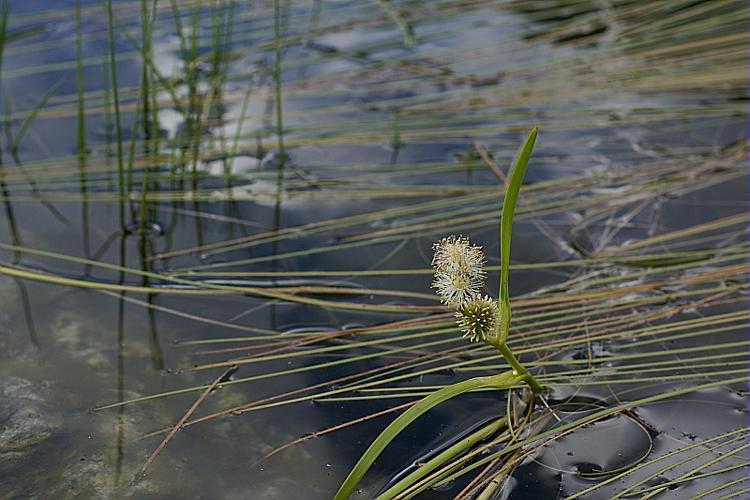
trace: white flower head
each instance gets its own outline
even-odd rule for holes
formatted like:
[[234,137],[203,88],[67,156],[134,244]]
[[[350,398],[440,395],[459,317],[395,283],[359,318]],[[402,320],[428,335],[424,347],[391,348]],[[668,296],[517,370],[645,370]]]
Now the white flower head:
[[432,265],[435,269],[435,276],[432,286],[445,304],[458,308],[468,300],[479,295],[484,284],[485,274],[483,267],[485,257],[480,247],[471,245],[466,237],[449,236],[434,244],[434,254]]
[[464,333],[464,337],[477,342],[481,341],[486,343],[496,338],[501,319],[499,309],[496,301],[488,296],[478,296],[472,298],[463,304],[455,314],[459,328]]

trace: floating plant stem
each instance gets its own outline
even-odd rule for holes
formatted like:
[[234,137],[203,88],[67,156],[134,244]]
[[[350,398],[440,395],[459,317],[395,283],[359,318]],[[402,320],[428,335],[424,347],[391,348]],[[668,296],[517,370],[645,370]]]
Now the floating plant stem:
[[447,400],[470,391],[484,388],[507,389],[517,384],[522,379],[511,371],[508,371],[497,375],[473,378],[457,383],[434,392],[416,403],[393,421],[378,437],[365,452],[344,481],[334,496],[334,500],[344,500],[348,498],[364,475],[387,445],[406,427],[424,413],[437,405]]
[[477,444],[495,434],[507,425],[507,419],[503,418],[497,418],[469,435],[461,439],[457,442],[426,462],[419,465],[417,469],[412,472],[382,493],[378,495],[378,499],[388,499],[393,497],[398,494],[410,485],[414,484],[432,471],[452,458]]

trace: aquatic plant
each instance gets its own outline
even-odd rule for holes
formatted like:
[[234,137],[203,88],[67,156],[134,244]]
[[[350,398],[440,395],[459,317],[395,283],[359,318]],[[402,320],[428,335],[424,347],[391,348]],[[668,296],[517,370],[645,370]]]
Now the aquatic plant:
[[[315,449],[329,434],[396,415],[442,386],[444,372],[462,378],[496,373],[507,366],[496,348],[481,341],[481,322],[463,321],[426,291],[431,269],[409,249],[451,234],[477,235],[498,225],[500,187],[486,178],[506,179],[495,163],[507,164],[518,130],[542,123],[545,149],[535,151],[535,183],[524,187],[524,202],[515,215],[552,245],[536,245],[514,264],[514,283],[525,282],[514,298],[508,345],[551,391],[549,404],[558,411],[580,395],[600,397],[601,411],[573,417],[548,431],[520,433],[512,412],[517,393],[509,393],[507,419],[494,419],[455,444],[443,428],[435,456],[404,472],[382,493],[408,497],[456,481],[462,498],[513,485],[514,466],[548,455],[609,417],[636,422],[630,412],[662,408],[706,390],[745,402],[747,373],[747,222],[745,197],[711,195],[747,176],[746,5],[739,2],[580,2],[357,1],[320,17],[321,2],[264,2],[258,3],[122,0],[101,20],[109,2],[75,2],[81,29],[45,33],[59,19],[74,19],[73,7],[12,15],[3,72],[6,130],[18,125],[6,151],[21,155],[2,166],[0,186],[10,238],[0,272],[14,278],[32,344],[45,346],[46,327],[38,340],[34,322],[53,287],[24,285],[30,280],[89,290],[82,314],[116,299],[116,392],[98,392],[84,404],[115,407],[118,428],[115,484],[147,456],[121,413],[142,401],[170,412],[166,419],[141,418],[137,428],[160,438],[183,440],[184,448],[169,450],[153,466],[166,466],[171,454],[204,453],[199,433],[178,433],[179,429],[265,409],[296,410],[291,435],[248,435],[274,448],[259,452],[248,440],[232,449],[237,462],[308,460],[293,447],[305,446],[320,463],[332,462],[326,492],[336,488],[356,457]],[[701,485],[703,496],[744,493],[735,477],[748,427],[731,430],[717,423],[692,443],[680,425],[661,434],[680,448],[653,457],[640,452],[588,476],[570,464],[557,477],[568,496],[654,495],[667,488]],[[82,255],[44,251],[58,244],[45,235],[50,223],[28,224],[24,208],[39,202],[64,224],[54,205],[82,204]],[[134,257],[123,241],[136,224],[167,219],[164,234]],[[242,159],[282,145],[288,150],[287,175],[275,163],[247,174],[231,168]],[[302,311],[304,319],[323,311],[339,331],[286,331],[283,310]],[[47,156],[34,144],[59,120],[70,120],[70,142]],[[493,29],[492,46],[466,47],[473,19],[505,22],[513,29]],[[158,360],[161,333],[168,365],[183,375],[126,369],[144,353]],[[305,202],[326,210],[305,211],[305,219],[261,216],[252,206],[271,198],[284,215]],[[354,163],[338,149],[393,145],[390,164],[364,150]],[[500,322],[495,300],[476,296],[467,312]],[[441,150],[434,145],[467,152],[459,156],[398,155],[400,147]],[[181,61],[174,73],[157,57],[171,33],[180,44],[167,52]],[[184,127],[162,135],[160,112],[179,115]],[[53,67],[39,57],[53,46],[70,47]],[[74,73],[85,79],[44,96],[53,83]],[[148,315],[148,347],[135,351],[143,325],[136,313]],[[661,206],[693,211],[691,218],[661,218]],[[101,218],[119,205],[125,232]],[[220,423],[240,432],[253,415]],[[230,321],[226,305],[242,303],[248,310]],[[47,83],[36,97],[23,78]],[[306,158],[310,148],[325,152],[330,162]],[[351,259],[365,248],[383,260]],[[223,179],[203,165],[224,162]],[[228,485],[230,478],[205,467],[211,478]],[[298,415],[313,406],[325,421]],[[110,334],[107,328],[85,332],[93,339]],[[335,42],[355,32],[355,45]],[[673,470],[688,458],[699,465]],[[188,410],[181,397],[199,397]],[[242,479],[253,485],[257,466]],[[352,313],[363,326],[347,328]],[[544,419],[548,412],[533,412],[528,420]],[[109,248],[121,236],[119,256]],[[96,85],[104,61],[104,87]],[[244,189],[250,180],[267,189]],[[151,378],[176,385],[153,386]]]
[[[455,308],[458,325],[464,335],[475,341],[480,341],[499,350],[511,369],[500,374],[474,378],[441,388],[417,402],[398,417],[377,437],[355,465],[334,496],[334,500],[343,500],[349,497],[372,464],[389,443],[405,428],[424,413],[442,402],[470,391],[487,388],[498,389],[510,389],[521,382],[525,382],[535,394],[542,391],[542,386],[516,358],[506,343],[511,319],[511,310],[508,289],[512,220],[521,185],[538,133],[536,126],[529,133],[515,157],[509,172],[502,208],[500,227],[501,268],[500,273],[499,299],[495,301],[486,296],[480,295],[485,276],[483,265],[486,259],[480,248],[470,244],[468,239],[460,236],[451,236],[444,238],[434,245],[434,257],[432,262],[435,269],[434,287],[444,303]],[[392,489],[381,498],[390,498],[397,492]],[[400,490],[411,485],[401,484]]]

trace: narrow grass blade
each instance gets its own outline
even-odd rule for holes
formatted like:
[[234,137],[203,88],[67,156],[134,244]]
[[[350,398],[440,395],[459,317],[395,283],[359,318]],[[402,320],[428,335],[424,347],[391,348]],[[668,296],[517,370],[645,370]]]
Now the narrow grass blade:
[[511,237],[513,217],[522,182],[537,136],[538,128],[534,127],[530,132],[516,154],[509,170],[505,196],[503,200],[500,224],[500,279],[499,302],[503,319],[500,329],[500,344],[504,343],[507,338],[510,321],[510,304],[508,282],[510,262]]
[[364,453],[347,477],[335,495],[333,500],[344,500],[348,498],[362,478],[383,450],[402,430],[427,411],[439,404],[454,397],[470,391],[490,387],[499,389],[512,387],[520,381],[521,377],[514,375],[511,370],[497,375],[484,377],[478,377],[457,383],[439,390],[426,397],[407,410],[393,421],[376,439]]

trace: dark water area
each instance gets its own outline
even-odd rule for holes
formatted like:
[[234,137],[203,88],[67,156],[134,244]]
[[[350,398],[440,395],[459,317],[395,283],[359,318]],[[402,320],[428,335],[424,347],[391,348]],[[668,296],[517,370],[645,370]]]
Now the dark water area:
[[[490,268],[485,293],[496,295],[501,178],[529,128],[541,129],[516,212],[511,260],[512,348],[549,389],[516,439],[526,442],[495,490],[467,492],[475,477],[486,486],[502,467],[501,444],[489,444],[418,494],[417,498],[564,498],[587,491],[581,498],[744,498],[748,493],[747,122],[747,5],[741,2],[375,1],[184,2],[112,1],[114,21],[108,18],[107,2],[10,1],[2,52],[0,169],[0,498],[330,498],[368,445],[405,405],[442,386],[507,369],[497,353],[463,339],[431,288],[432,244],[448,234],[463,234],[484,248]],[[510,409],[524,414],[524,390],[469,393],[437,407],[401,433],[369,471],[353,498],[373,498],[437,453]],[[139,472],[166,433],[222,373],[227,373],[143,474]],[[112,25],[116,64],[113,74],[107,30]]]

